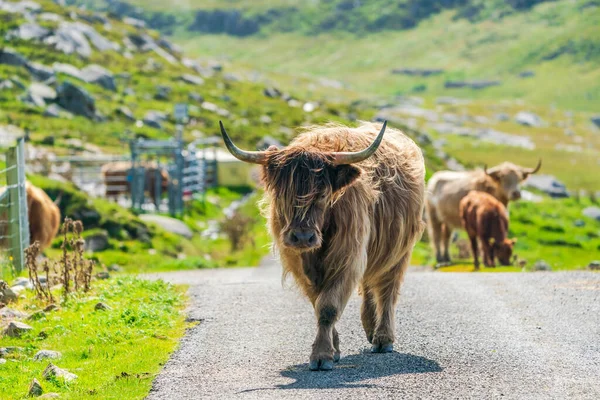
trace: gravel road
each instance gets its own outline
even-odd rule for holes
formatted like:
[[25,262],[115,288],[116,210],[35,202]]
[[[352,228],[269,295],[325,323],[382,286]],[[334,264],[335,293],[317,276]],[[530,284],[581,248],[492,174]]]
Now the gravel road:
[[191,304],[188,317],[200,323],[189,331],[176,352],[155,381],[148,399],[365,399],[492,399],[600,399],[600,274],[588,272],[509,274],[473,273],[445,273],[410,270],[404,284],[397,313],[397,340],[394,354],[371,354],[360,323],[360,297],[354,295],[337,326],[340,335],[342,359],[332,371],[310,372],[307,363],[316,327],[311,307],[291,284],[281,285],[280,267],[274,262],[268,262],[260,268],[193,271],[157,274],[151,277],[190,285]]

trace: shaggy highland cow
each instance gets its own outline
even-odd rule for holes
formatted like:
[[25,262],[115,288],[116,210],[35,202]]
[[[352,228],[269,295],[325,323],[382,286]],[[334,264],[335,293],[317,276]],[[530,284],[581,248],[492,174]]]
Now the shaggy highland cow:
[[313,305],[317,321],[317,332],[309,362],[310,370],[331,370],[340,357],[339,336],[335,326],[353,292],[359,284],[363,297],[361,315],[362,323],[373,352],[392,352],[395,333],[394,313],[403,276],[409,264],[413,247],[421,236],[424,226],[422,219],[424,203],[424,159],[418,146],[400,131],[389,129],[385,139],[386,126],[365,123],[356,129],[332,124],[307,128],[286,148],[280,149],[273,146],[264,151],[244,151],[235,147],[221,123],[221,133],[229,151],[240,160],[261,165],[270,230],[283,265],[284,276],[290,273]]

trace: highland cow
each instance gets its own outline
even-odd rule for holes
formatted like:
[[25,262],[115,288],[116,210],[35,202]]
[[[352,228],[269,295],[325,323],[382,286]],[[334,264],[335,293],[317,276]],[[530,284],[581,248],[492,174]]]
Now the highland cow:
[[221,123],[221,133],[229,151],[240,160],[261,165],[270,231],[282,263],[284,277],[290,273],[313,306],[317,321],[317,333],[312,349],[309,366],[311,370],[330,370],[340,358],[339,336],[335,327],[353,291],[359,286],[363,296],[361,318],[365,333],[374,353],[392,352],[395,335],[394,313],[401,283],[410,260],[413,247],[422,235],[424,224],[422,220],[424,204],[424,159],[418,146],[400,131],[389,128],[385,139],[386,126],[364,123],[358,129],[332,124],[307,128],[285,148],[279,149],[273,146],[264,151],[244,151],[235,147]]

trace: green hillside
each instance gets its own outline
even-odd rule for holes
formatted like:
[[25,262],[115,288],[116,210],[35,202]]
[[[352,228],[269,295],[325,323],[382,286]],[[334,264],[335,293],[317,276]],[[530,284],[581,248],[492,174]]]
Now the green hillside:
[[[356,118],[369,119],[373,112],[347,104],[332,104],[316,98],[311,99],[314,110],[306,113],[302,106],[310,100],[283,93],[271,97],[264,95],[265,85],[252,82],[221,67],[188,59],[157,32],[138,28],[117,19],[112,19],[90,12],[60,7],[51,0],[37,1],[41,8],[34,10],[35,22],[29,23],[21,12],[0,11],[0,35],[5,39],[0,56],[0,125],[12,125],[29,133],[32,145],[50,146],[56,154],[86,150],[82,144],[93,144],[110,153],[126,151],[125,141],[134,137],[169,138],[175,134],[174,104],[180,102],[190,103],[190,121],[185,128],[184,139],[189,140],[199,137],[218,135],[217,125],[219,118],[226,121],[234,138],[244,145],[253,147],[266,134],[286,142],[290,139],[289,127],[332,120],[349,123]],[[78,33],[82,29],[90,30],[116,48],[100,51],[93,45],[69,53],[55,48],[56,32]],[[36,29],[43,30],[38,38],[23,37],[19,30]],[[71,92],[78,92],[71,109],[65,109]],[[99,78],[92,74],[98,66],[102,68]],[[68,94],[59,94],[68,85]],[[81,142],[66,141],[59,139],[77,139]],[[70,42],[65,41],[60,45],[69,46]],[[36,73],[32,72],[32,65],[37,67]],[[75,110],[83,102],[81,109]]]
[[[521,0],[501,1],[455,0],[424,1],[420,0],[391,1],[387,0],[364,1],[344,0],[292,2],[287,0],[265,1],[178,1],[172,2],[131,0],[127,2],[93,2],[94,7],[144,18],[149,25],[173,35],[192,53],[235,61],[249,68],[296,76],[305,75],[339,80],[362,97],[418,93],[425,96],[448,95],[472,98],[499,99],[519,98],[533,104],[596,112],[595,105],[600,99],[600,26],[600,8],[597,2],[588,0],[533,1]],[[447,81],[481,81],[500,81],[499,85],[480,90],[446,88]],[[400,68],[441,69],[441,74],[426,77],[391,73]],[[525,79],[519,75],[524,71],[529,73]]]

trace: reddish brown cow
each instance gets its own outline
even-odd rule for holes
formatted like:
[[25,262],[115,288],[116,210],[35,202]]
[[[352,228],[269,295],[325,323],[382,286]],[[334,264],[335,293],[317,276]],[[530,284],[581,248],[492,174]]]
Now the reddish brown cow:
[[262,165],[262,170],[270,231],[282,262],[284,276],[290,273],[313,305],[317,321],[317,334],[312,349],[309,366],[311,370],[329,370],[340,357],[339,336],[335,327],[353,291],[359,284],[363,297],[361,320],[373,352],[392,352],[395,333],[394,313],[402,279],[410,260],[413,247],[423,233],[424,183],[424,161],[420,148],[400,131],[389,129],[385,142],[383,137],[386,126],[366,123],[356,129],[333,124],[306,128],[287,148],[279,149],[273,146],[265,151],[252,152],[240,150],[232,143],[221,123],[221,133],[230,152],[240,160]]
[[495,257],[499,260],[502,265],[510,265],[513,248],[516,239],[511,240],[507,238],[508,232],[508,214],[505,206],[490,194],[478,191],[471,191],[460,201],[460,215],[464,229],[467,231],[471,242],[475,268],[479,269],[478,250],[478,238],[481,243],[484,259],[484,265],[487,267],[495,267]]

